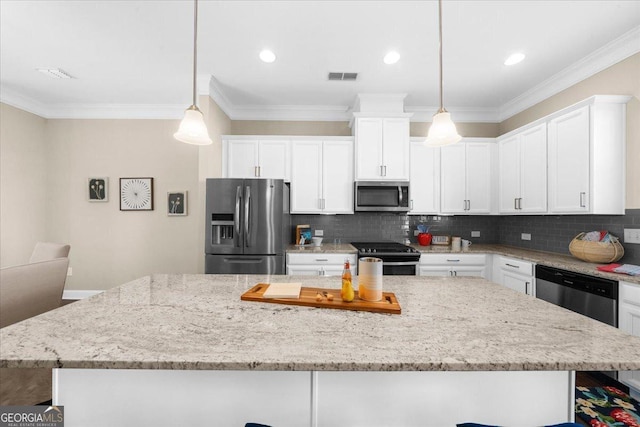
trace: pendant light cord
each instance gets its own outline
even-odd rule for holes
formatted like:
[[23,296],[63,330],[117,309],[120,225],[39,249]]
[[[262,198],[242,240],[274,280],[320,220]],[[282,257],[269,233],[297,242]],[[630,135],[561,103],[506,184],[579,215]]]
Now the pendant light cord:
[[438,0],[439,18],[439,66],[440,100],[440,107],[437,113],[445,112],[443,100],[443,59],[442,26],[442,0]]
[[193,63],[193,106],[196,106],[196,83],[197,61],[197,40],[198,6],[198,1],[194,0],[194,40]]

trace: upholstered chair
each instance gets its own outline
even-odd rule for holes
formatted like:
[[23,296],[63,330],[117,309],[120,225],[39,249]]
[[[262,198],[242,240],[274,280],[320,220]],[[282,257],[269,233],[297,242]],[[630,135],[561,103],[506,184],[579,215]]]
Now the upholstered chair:
[[70,251],[70,245],[66,245],[54,243],[46,242],[37,242],[35,246],[34,250],[29,261],[31,263],[42,261],[50,260],[58,258],[67,258]]

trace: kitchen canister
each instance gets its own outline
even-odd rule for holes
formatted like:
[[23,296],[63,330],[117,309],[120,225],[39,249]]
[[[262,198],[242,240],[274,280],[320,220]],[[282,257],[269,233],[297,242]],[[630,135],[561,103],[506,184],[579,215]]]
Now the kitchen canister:
[[454,251],[460,251],[461,249],[461,237],[452,237],[451,242],[451,250]]
[[383,269],[383,261],[379,258],[369,257],[359,258],[358,271],[359,293],[360,298],[367,301],[378,301],[382,299]]

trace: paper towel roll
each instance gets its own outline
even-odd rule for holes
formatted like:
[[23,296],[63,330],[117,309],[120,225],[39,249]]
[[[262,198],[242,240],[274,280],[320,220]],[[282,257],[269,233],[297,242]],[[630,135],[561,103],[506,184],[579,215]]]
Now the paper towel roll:
[[359,258],[358,274],[359,286],[359,297],[364,300],[371,301],[378,301],[382,299],[383,267],[382,259],[370,257]]

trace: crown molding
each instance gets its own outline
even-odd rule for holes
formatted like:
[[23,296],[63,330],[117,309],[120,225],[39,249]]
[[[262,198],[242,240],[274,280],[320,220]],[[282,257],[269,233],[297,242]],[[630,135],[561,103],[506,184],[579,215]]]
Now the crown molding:
[[498,122],[501,122],[578,83],[599,72],[616,64],[640,51],[640,26],[638,26],[605,45],[541,83],[501,106]]
[[1,102],[47,119],[48,108],[46,105],[30,97],[21,94],[5,87],[0,87],[0,102]]
[[50,119],[143,119],[158,120],[165,119],[174,120],[172,119],[180,120],[184,116],[184,112],[187,106],[183,105],[133,104],[54,104],[49,107],[47,118]]

